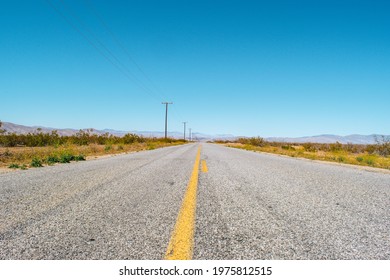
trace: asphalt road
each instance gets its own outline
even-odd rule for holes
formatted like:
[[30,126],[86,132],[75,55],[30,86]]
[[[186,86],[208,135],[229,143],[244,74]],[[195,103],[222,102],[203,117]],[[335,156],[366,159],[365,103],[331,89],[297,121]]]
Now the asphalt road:
[[[193,250],[192,255],[194,259],[390,259],[390,174],[375,172],[349,167],[251,152],[202,143],[200,159],[205,161],[209,172],[204,172],[203,162],[197,178],[196,214],[194,221]],[[194,164],[199,144],[189,144],[182,146],[172,147],[96,160],[0,174],[0,259],[164,259],[190,179],[194,177]]]

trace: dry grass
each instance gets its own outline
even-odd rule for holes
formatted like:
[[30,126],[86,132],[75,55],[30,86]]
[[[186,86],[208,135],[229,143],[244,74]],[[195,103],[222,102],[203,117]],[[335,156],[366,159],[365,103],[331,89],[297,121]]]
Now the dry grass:
[[123,144],[103,145],[95,144],[85,145],[83,146],[71,144],[67,144],[56,147],[52,146],[44,147],[0,147],[0,168],[3,168],[13,166],[25,166],[26,168],[31,167],[32,159],[37,159],[45,163],[49,157],[60,157],[67,154],[78,156],[81,155],[88,159],[100,156],[133,152],[146,150],[150,150],[163,147],[183,144],[185,142],[175,142],[171,143],[162,141],[151,141],[142,143]]
[[264,152],[278,154],[293,157],[304,158],[308,159],[326,161],[350,164],[363,166],[367,166],[379,168],[390,169],[390,157],[381,156],[376,154],[370,154],[366,152],[360,153],[352,153],[344,150],[336,151],[309,151],[305,150],[304,146],[298,145],[275,146],[267,145],[260,147],[247,144],[235,143],[227,143],[226,146],[236,148],[244,149],[246,150]]

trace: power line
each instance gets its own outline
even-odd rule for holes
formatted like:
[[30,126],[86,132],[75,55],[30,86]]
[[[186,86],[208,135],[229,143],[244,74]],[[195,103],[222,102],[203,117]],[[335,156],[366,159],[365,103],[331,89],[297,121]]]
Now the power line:
[[[132,73],[126,65],[120,61],[116,55],[100,40],[97,35],[89,29],[71,9],[68,4],[65,4],[63,0],[59,0],[62,5],[68,11],[68,15],[66,15],[50,0],[45,1],[78,33],[101,55],[130,81],[142,89],[150,96],[155,99],[158,97],[163,98],[161,94],[151,89],[140,80],[136,75]],[[124,46],[111,30],[102,18],[92,6],[89,0],[84,0],[90,7],[92,11],[109,33],[114,40],[125,53],[131,61],[135,64],[137,68],[151,85],[157,88],[157,87],[149,77],[136,62]],[[167,115],[168,105],[166,105],[166,113],[165,136],[167,138]],[[174,115],[179,114],[174,109],[173,113]],[[73,22],[77,22],[80,27],[79,27]],[[178,120],[178,116],[174,117],[174,119]],[[180,116],[181,119],[184,119]]]
[[[157,90],[159,90],[155,93],[158,94],[162,99],[166,99],[167,98],[163,92],[157,92],[162,90],[160,88],[142,68],[136,61],[122,42],[115,34],[109,26],[104,19],[98,12],[91,1],[89,0],[84,0],[85,4],[86,2],[86,7],[90,10],[92,14],[94,14],[101,24],[103,26],[123,52],[127,55],[128,59],[134,64],[139,71],[152,86]],[[180,119],[184,119],[183,118],[174,108],[173,111],[173,116],[176,120]]]
[[[118,70],[130,81],[137,84],[141,88],[148,94],[155,99],[158,98],[152,94],[155,93],[147,87],[132,74],[125,65],[119,61],[119,60],[92,32],[88,30],[84,24],[72,13],[72,17],[82,26],[83,26],[86,31],[94,40],[98,42],[101,47],[99,48],[95,42],[94,42],[78,27],[58,8],[49,0],[45,0],[64,20],[84,38],[93,48],[97,50],[100,55],[101,55],[111,64]],[[101,49],[102,48],[108,53],[106,53]]]
[[135,60],[124,45],[123,44],[118,38],[112,30],[105,21],[102,16],[100,16],[93,5],[90,0],[84,0],[84,1],[89,9],[97,18],[102,25],[108,32],[113,39],[127,56],[129,60],[133,63],[142,74],[150,83],[155,89],[159,89],[159,88],[151,79],[145,72],[141,67]]
[[[153,87],[157,90],[159,90],[155,93],[158,95],[163,99],[167,99],[167,97],[162,93],[160,88],[146,73],[142,68],[136,61],[122,42],[115,34],[103,18],[98,12],[91,1],[89,0],[84,0],[85,4],[86,2],[86,7],[90,10],[92,14],[94,14],[101,24],[120,48],[127,56],[130,61],[134,64],[139,71],[152,86]],[[173,118],[177,120],[182,119],[184,118],[176,111],[178,110],[173,109],[172,114],[173,112]]]
[[[129,74],[131,75],[132,79],[133,82],[137,83],[137,85],[144,89],[144,90],[149,91],[150,94],[154,94],[159,95],[142,82],[136,75],[132,73],[126,65],[120,61],[110,49],[93,33],[82,21],[76,14],[71,11],[72,9],[67,2],[66,5],[64,0],[60,0],[60,4],[61,2],[64,7],[67,7],[68,10],[71,15],[92,37],[101,46],[118,64],[120,66]],[[161,95],[157,97],[161,98]]]

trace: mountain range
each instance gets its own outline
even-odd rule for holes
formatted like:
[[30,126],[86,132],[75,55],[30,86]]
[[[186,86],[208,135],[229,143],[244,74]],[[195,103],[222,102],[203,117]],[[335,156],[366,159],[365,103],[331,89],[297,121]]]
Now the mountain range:
[[[310,136],[291,138],[293,137],[272,137],[264,138],[268,141],[304,143],[306,142],[319,143],[333,143],[338,142],[344,144],[350,143],[357,144],[372,144],[376,143],[376,139],[380,139],[382,137],[374,134],[368,135],[362,135],[356,134],[344,136],[326,134],[322,135]],[[49,133],[55,130],[60,135],[65,136],[69,136],[79,132],[79,130],[70,128],[64,129],[51,128],[39,126],[26,126],[3,121],[2,129],[4,129],[9,133],[24,134],[37,132],[38,130],[45,133]],[[118,136],[122,136],[128,133],[132,133],[144,136],[145,137],[163,137],[165,132],[159,131],[125,131],[109,129],[98,130],[91,128],[89,130],[96,134],[102,134],[107,133]],[[235,140],[240,136],[235,136],[230,134],[212,135],[193,131],[192,136],[194,140],[204,141],[209,140]],[[183,138],[183,132],[173,132],[168,132],[169,137],[178,138]],[[389,139],[390,139],[390,136],[384,136]]]
[[[25,134],[30,133],[34,133],[40,131],[44,133],[50,133],[53,131],[57,131],[58,134],[62,136],[69,136],[74,134],[80,131],[80,129],[76,129],[68,128],[62,129],[54,128],[39,126],[28,126],[16,124],[8,122],[2,122],[2,128],[0,129],[5,129],[7,133]],[[108,129],[99,130],[92,128],[85,128],[84,131],[88,130],[97,135],[108,133],[117,136],[122,136],[128,133],[132,133],[146,137],[164,137],[165,133],[164,131],[127,131]],[[214,135],[210,135],[198,132],[193,132],[192,135],[193,139],[201,141],[216,139],[233,139],[237,138],[233,135],[221,134]],[[183,132],[172,131],[174,132],[168,132],[168,136],[174,138],[183,138]]]

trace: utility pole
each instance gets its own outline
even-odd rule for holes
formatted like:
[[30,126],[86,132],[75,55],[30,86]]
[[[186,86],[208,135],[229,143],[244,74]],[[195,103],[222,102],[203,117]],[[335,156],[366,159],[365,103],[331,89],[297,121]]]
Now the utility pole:
[[186,138],[186,126],[187,122],[183,122],[184,126],[184,142]]
[[166,105],[165,123],[165,139],[167,139],[167,125],[168,109],[168,105],[170,104],[174,104],[171,102],[163,102],[161,103]]
[[189,128],[189,136],[191,142],[192,140],[191,128]]

